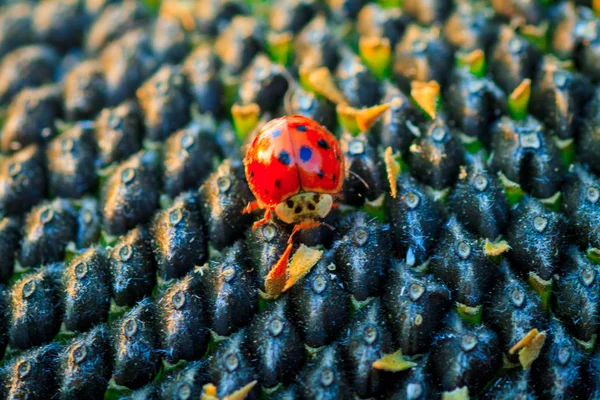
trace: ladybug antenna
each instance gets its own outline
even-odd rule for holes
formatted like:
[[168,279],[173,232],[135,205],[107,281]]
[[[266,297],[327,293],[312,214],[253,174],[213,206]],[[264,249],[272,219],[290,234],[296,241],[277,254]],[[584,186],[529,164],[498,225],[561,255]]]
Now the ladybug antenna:
[[287,116],[288,115],[293,115],[293,110],[291,102],[292,101],[292,97],[295,91],[295,88],[288,88],[284,96],[284,110]]
[[320,225],[322,225],[328,228],[332,231],[335,231],[335,227],[333,227],[333,226],[329,224],[324,222],[320,222]]
[[288,84],[288,88],[284,96],[284,110],[287,115],[292,115],[294,114],[292,106],[291,99],[295,92],[297,85],[296,81],[294,80],[286,69],[283,69],[282,74],[286,80]]
[[370,188],[367,182],[358,174],[351,170],[349,170],[349,173],[355,177],[364,185],[366,189],[370,189]]

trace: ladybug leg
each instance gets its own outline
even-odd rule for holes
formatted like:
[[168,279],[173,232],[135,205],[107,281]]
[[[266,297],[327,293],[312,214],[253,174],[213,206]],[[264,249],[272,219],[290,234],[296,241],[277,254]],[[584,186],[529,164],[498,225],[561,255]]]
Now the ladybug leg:
[[293,237],[296,233],[302,230],[316,228],[323,224],[322,222],[311,220],[305,220],[295,225],[290,236],[288,240],[288,244],[292,243]]
[[289,242],[286,248],[277,262],[269,272],[265,279],[265,289],[266,293],[272,296],[278,296],[283,291],[287,278],[287,267],[293,247],[293,243]]
[[249,203],[243,208],[242,213],[244,214],[248,214],[259,208],[258,201],[257,202],[256,200]]
[[307,220],[295,225],[288,239],[286,248],[277,262],[266,277],[265,282],[265,287],[267,294],[276,296],[281,293],[287,280],[287,268],[293,248],[293,238],[296,233],[304,229],[308,229],[315,228],[321,225],[323,223],[312,220]]
[[267,209],[262,219],[259,220],[254,223],[252,228],[253,230],[270,221],[271,217],[271,209]]

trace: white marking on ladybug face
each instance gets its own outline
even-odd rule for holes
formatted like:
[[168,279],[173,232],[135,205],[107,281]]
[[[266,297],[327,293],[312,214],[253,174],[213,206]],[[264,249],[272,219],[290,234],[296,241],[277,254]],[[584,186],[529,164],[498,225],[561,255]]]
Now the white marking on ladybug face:
[[277,205],[275,209],[275,213],[279,219],[286,223],[297,223],[309,219],[324,218],[330,211],[333,204],[333,200],[332,196],[328,194],[312,193],[300,193]]

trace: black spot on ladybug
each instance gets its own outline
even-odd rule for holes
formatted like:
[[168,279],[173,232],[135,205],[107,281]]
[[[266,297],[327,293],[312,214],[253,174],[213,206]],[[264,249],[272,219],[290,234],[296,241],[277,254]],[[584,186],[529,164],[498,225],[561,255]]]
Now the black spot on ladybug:
[[249,176],[251,179],[254,178],[255,174],[254,176],[254,172],[250,172]]
[[314,204],[310,203],[309,203],[307,207],[310,211],[314,211],[316,208]]
[[286,166],[290,164],[290,157],[288,153],[284,150],[280,152],[278,156],[278,160],[283,164],[286,165]]
[[323,179],[325,175],[323,171],[321,169],[318,173],[318,177],[321,179]]
[[336,176],[337,178],[336,174],[333,174],[332,177],[332,181],[336,181]]
[[321,148],[327,150],[330,148],[329,144],[324,140],[323,139],[319,139],[317,142],[317,145]]
[[298,214],[302,212],[302,208],[300,205],[296,207],[294,211],[297,215]]
[[318,194],[314,194],[313,197],[313,201],[316,203],[318,203],[320,199],[320,195]]
[[296,128],[297,130],[301,132],[305,132],[307,131],[307,127],[303,125],[298,125]]
[[281,182],[279,180],[275,180],[274,185],[275,183],[275,185],[279,190],[281,187]]
[[272,138],[277,138],[279,135],[280,137],[281,131],[282,130],[276,130],[272,132]]
[[287,207],[289,208],[293,208],[294,204],[295,203],[291,200],[287,200],[286,203]]
[[312,155],[312,151],[309,147],[303,146],[300,149],[300,154],[299,152],[300,158],[303,162],[307,162],[311,159]]

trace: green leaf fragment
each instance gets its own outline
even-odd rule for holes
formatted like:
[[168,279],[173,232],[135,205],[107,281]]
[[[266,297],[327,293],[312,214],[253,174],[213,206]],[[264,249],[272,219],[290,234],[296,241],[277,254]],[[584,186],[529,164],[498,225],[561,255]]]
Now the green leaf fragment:
[[359,40],[359,54],[364,64],[366,65],[376,78],[382,80],[389,77],[392,55],[391,45],[389,39],[385,37],[369,36],[362,36]]
[[403,357],[401,349],[391,354],[387,354],[372,364],[373,368],[390,372],[398,372],[406,370],[411,368],[417,365],[417,364]]
[[469,136],[461,133],[459,137],[466,151],[471,154],[476,154],[484,148],[482,142],[476,137]]
[[477,77],[481,77],[485,76],[486,65],[485,54],[482,49],[476,49],[470,52],[458,52],[456,61],[457,65],[468,68],[470,73]]
[[560,206],[561,192],[557,191],[555,194],[550,197],[544,199],[540,199],[540,202],[545,206],[551,210],[556,212],[560,211]]
[[478,305],[474,307],[468,306],[462,303],[456,302],[456,308],[457,312],[462,319],[471,324],[477,325],[481,323],[483,310],[483,305]]
[[571,165],[575,159],[575,153],[574,138],[565,139],[561,139],[556,136],[554,139],[556,144],[559,149],[561,159],[564,165],[567,166]]
[[386,221],[385,220],[385,211],[384,207],[385,201],[385,193],[380,195],[380,196],[373,200],[366,200],[363,206],[363,210],[372,217],[377,219],[382,222]]
[[551,302],[551,297],[553,285],[553,279],[545,280],[535,273],[529,272],[528,282],[531,287],[540,297],[543,307],[545,311],[550,312]]
[[510,116],[515,120],[524,120],[528,113],[528,109],[531,96],[531,79],[525,79],[514,90],[510,95],[508,101],[508,107]]
[[594,248],[592,247],[587,249],[586,254],[587,258],[591,261],[596,264],[600,264],[600,249]]
[[498,175],[501,182],[504,188],[505,193],[508,201],[511,206],[516,204],[524,197],[524,193],[521,186],[517,183],[509,179],[501,172],[499,172]]
[[442,400],[468,400],[470,399],[469,394],[468,387],[464,387],[458,388],[452,391],[447,391],[442,393]]
[[575,338],[576,342],[589,354],[593,354],[596,345],[597,339],[597,334],[593,334],[590,340],[586,341]]
[[254,103],[244,106],[236,105],[238,104],[233,105],[231,110],[234,127],[237,136],[240,141],[243,141],[252,130],[257,126],[260,115],[260,109],[258,105]]
[[440,87],[438,83],[434,81],[427,82],[413,81],[411,84],[411,96],[417,107],[430,119],[435,119],[440,101]]
[[267,47],[269,55],[273,61],[284,66],[289,64],[292,54],[292,41],[293,37],[291,33],[289,32],[278,33],[274,32],[270,32],[267,37]]

